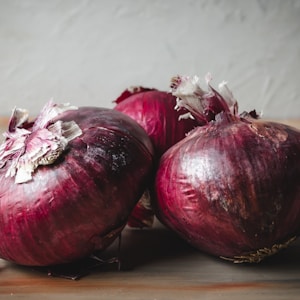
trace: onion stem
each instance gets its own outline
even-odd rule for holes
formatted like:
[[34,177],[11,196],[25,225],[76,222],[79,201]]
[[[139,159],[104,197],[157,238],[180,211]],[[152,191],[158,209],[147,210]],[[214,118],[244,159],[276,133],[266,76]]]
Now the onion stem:
[[200,86],[199,78],[196,76],[191,77],[187,76],[176,76],[171,79],[171,83],[170,85],[172,94],[177,97],[177,102],[175,108],[177,110],[183,110],[186,112],[181,115],[179,119],[191,118],[197,120],[200,125],[206,124],[215,119],[216,115],[222,112],[229,113],[233,115],[237,115],[238,106],[237,102],[228,86],[224,80],[219,86],[219,93],[210,85],[211,78],[210,74],[206,74],[206,82],[208,87],[208,91],[203,90]]

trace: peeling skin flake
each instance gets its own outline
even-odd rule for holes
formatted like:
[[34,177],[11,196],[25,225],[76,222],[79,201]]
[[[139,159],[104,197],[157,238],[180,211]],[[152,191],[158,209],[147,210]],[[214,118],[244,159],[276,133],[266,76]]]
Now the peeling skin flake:
[[202,113],[204,109],[202,100],[204,96],[207,92],[203,91],[200,86],[199,82],[199,78],[196,76],[191,77],[187,76],[179,76],[172,78],[171,85],[171,90],[172,94],[176,97],[176,105],[174,109],[179,110],[183,108],[189,111],[188,112],[180,116],[180,119],[184,119],[189,118],[194,119],[198,112]]
[[196,119],[201,122],[206,122],[211,121],[205,116],[210,112],[215,115],[222,111],[231,111],[235,115],[237,112],[237,102],[227,84],[228,83],[224,81],[219,84],[219,92],[213,89],[210,84],[212,77],[210,73],[205,76],[205,80],[208,87],[208,91],[203,90],[200,86],[200,81],[198,76],[176,76],[171,79],[171,92],[177,99],[175,109],[180,110],[182,109],[186,111],[181,115],[179,119],[183,119],[187,118]]
[[51,120],[60,114],[66,111],[71,110],[76,110],[77,108],[76,106],[72,106],[68,103],[62,104],[55,104],[51,99],[43,108],[34,123],[33,127],[33,131],[34,131],[39,128],[45,128]]
[[27,110],[19,108],[14,108],[13,113],[12,111],[12,116],[10,120],[9,127],[9,131],[13,131],[17,128],[21,126],[25,123],[28,122],[29,114]]
[[232,113],[235,114],[237,113],[238,109],[238,105],[237,101],[234,96],[232,92],[227,85],[227,83],[226,81],[222,81],[218,86],[219,91],[223,98],[225,99],[229,106]]
[[32,179],[32,175],[35,169],[40,165],[49,165],[55,162],[66,148],[68,144],[68,142],[81,135],[82,131],[74,121],[66,122],[59,120],[54,123],[50,122],[63,112],[76,109],[78,108],[67,104],[56,105],[51,99],[44,107],[32,125],[26,129],[21,127],[28,125],[28,114],[27,110],[21,109],[14,109],[11,118],[9,122],[8,131],[3,134],[6,139],[0,147],[0,168],[4,167],[8,161],[11,161],[6,173],[6,177],[15,177],[15,183],[21,183],[27,182]]

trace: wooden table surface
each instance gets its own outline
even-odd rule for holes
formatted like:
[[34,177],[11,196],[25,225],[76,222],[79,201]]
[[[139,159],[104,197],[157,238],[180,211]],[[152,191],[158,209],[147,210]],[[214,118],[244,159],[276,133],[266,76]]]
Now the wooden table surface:
[[[87,275],[78,280],[72,280],[48,276],[46,270],[18,266],[0,259],[0,299],[65,299],[122,299],[141,300],[212,299],[243,299],[268,299],[272,300],[281,299],[300,299],[300,238],[286,249],[258,264],[235,264],[204,254],[192,248],[156,221],[154,228],[145,230],[134,230],[126,228],[122,234],[121,247],[119,255],[121,262],[121,270],[118,270],[118,265],[114,263],[92,269]],[[118,245],[117,241],[102,254],[107,258],[114,257],[118,254]],[[295,121],[284,122],[300,128],[300,122]]]

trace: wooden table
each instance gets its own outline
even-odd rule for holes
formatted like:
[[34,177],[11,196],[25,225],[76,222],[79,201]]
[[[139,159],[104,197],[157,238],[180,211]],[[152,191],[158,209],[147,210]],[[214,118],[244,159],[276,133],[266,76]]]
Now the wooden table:
[[[296,240],[290,247],[269,258],[258,264],[234,264],[205,254],[195,250],[156,221],[154,228],[147,230],[134,230],[127,228],[123,232],[120,252],[121,270],[118,270],[118,264],[111,264],[90,270],[89,274],[78,280],[72,280],[48,276],[46,270],[39,270],[27,267],[22,267],[0,260],[0,299],[65,299],[106,299],[143,300],[210,299],[229,299],[233,300],[262,299],[269,300],[284,299],[300,299],[300,239]],[[118,245],[117,240],[103,255],[108,258],[116,256],[118,252]],[[293,121],[287,123],[300,127],[300,122]]]

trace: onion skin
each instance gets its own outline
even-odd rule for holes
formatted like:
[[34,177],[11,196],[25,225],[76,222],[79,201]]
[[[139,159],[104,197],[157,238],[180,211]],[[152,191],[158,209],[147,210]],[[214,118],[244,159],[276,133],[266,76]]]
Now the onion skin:
[[65,263],[87,256],[98,250],[103,250],[114,241],[126,224],[128,217],[144,190],[152,170],[153,147],[150,140],[142,128],[128,117],[114,110],[91,107],[81,107],[77,110],[65,112],[57,118],[64,121],[75,121],[82,130],[82,135],[69,142],[67,151],[51,166],[40,166],[35,170],[32,181],[21,184],[16,184],[13,178],[5,176],[9,161],[0,171],[0,257],[23,265],[44,266]]
[[123,92],[121,96],[116,101],[117,103],[114,109],[119,111],[129,116],[142,126],[150,138],[154,146],[157,159],[170,147],[186,136],[187,133],[194,128],[199,125],[196,121],[191,119],[179,120],[180,113],[173,109],[176,105],[176,98],[170,93],[153,89],[149,89],[141,87],[131,94]]
[[197,128],[184,139],[172,147],[162,156],[156,179],[155,191],[156,195],[156,207],[157,215],[161,222],[177,233],[189,243],[198,249],[213,255],[223,257],[236,262],[259,262],[267,256],[286,246],[294,237],[299,235],[300,227],[300,130],[284,125],[250,118],[245,119],[234,116],[220,115],[218,121],[212,122],[207,126]]
[[[150,138],[154,146],[155,154],[155,164],[157,164],[162,154],[170,147],[186,136],[187,133],[198,125],[196,121],[191,119],[179,120],[180,113],[175,110],[176,102],[176,97],[167,92],[149,88],[141,87],[135,87],[125,90],[115,101],[116,104],[114,109],[127,115],[133,119],[142,126]],[[151,200],[147,190],[144,196],[138,203],[132,213],[128,221],[129,227],[138,228],[151,227],[154,219],[154,213],[151,204]]]

